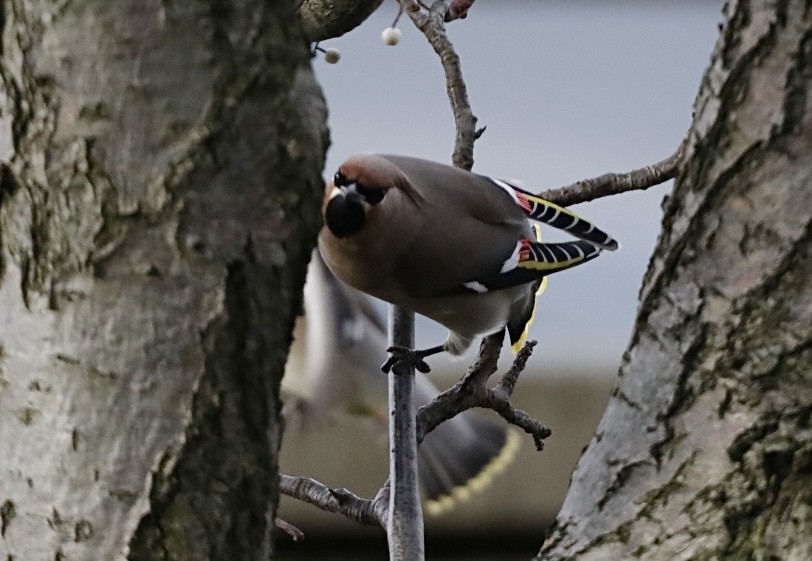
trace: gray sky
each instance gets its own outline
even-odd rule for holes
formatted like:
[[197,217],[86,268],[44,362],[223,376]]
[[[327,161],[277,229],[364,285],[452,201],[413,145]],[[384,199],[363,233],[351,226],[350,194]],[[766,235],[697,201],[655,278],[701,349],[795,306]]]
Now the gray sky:
[[[571,2],[478,0],[466,20],[449,24],[449,34],[459,53],[473,111],[487,131],[475,146],[476,172],[520,180],[533,192],[611,171],[628,171],[671,155],[690,123],[693,101],[718,34],[722,2]],[[313,61],[329,105],[332,142],[325,173],[328,177],[349,154],[360,152],[402,153],[449,163],[453,142],[454,127],[439,60],[405,15],[399,25],[404,34],[398,47],[389,47],[382,44],[379,33],[391,24],[397,9],[394,1],[387,1],[370,20],[344,37],[322,43],[343,52],[339,65]],[[573,207],[618,239],[623,247],[583,266],[552,276],[530,337],[540,340],[541,350],[533,359],[536,365],[552,367],[618,363],[631,332],[641,280],[659,232],[661,217],[660,203],[671,183],[643,193],[628,194]],[[417,327],[417,346],[437,344],[445,335],[444,328],[422,318]]]

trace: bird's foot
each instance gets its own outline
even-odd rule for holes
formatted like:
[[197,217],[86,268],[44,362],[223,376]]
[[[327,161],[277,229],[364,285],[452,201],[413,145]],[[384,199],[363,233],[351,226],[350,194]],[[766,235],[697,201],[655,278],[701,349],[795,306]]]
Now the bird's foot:
[[412,366],[418,371],[424,373],[430,372],[430,366],[425,362],[424,358],[432,353],[427,353],[426,350],[417,350],[401,346],[390,346],[387,350],[390,355],[386,361],[382,364],[381,368],[383,372],[388,373],[396,365],[402,363]]

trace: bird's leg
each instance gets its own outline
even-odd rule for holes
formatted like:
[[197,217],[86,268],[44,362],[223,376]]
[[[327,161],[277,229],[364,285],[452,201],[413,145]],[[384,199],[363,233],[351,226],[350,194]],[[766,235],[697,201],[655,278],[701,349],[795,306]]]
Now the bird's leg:
[[403,362],[411,365],[417,370],[423,373],[428,373],[431,369],[423,358],[445,351],[444,345],[439,345],[430,348],[419,350],[401,346],[390,346],[386,351],[391,354],[381,367],[383,372],[387,373],[397,364]]

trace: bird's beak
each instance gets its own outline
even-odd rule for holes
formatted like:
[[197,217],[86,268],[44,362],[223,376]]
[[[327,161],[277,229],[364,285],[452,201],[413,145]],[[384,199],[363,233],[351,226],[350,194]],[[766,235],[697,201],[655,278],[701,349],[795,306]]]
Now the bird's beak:
[[338,187],[341,191],[342,195],[349,201],[354,202],[360,202],[364,200],[364,197],[357,191],[355,183],[350,185]]
[[364,196],[355,188],[355,183],[352,184],[333,187],[333,191],[330,196],[331,199],[340,195],[349,201],[355,203],[359,203],[364,200]]

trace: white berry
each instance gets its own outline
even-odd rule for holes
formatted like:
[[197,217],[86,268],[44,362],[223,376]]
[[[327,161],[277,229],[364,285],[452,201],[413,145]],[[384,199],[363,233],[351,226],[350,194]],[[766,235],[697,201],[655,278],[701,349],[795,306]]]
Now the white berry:
[[333,48],[329,48],[324,51],[324,58],[327,63],[331,64],[335,64],[339,62],[341,57],[341,54],[339,50]]
[[401,36],[401,29],[393,27],[390,27],[385,29],[382,33],[382,39],[385,44],[390,46],[394,46],[398,44],[400,40]]

